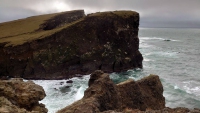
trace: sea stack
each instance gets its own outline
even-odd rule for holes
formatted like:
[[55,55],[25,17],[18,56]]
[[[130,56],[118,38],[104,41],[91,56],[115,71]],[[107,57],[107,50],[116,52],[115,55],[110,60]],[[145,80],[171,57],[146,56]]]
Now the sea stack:
[[83,10],[74,10],[76,11],[71,11],[53,14],[35,16],[27,18],[4,23],[0,23],[0,30],[1,34],[0,39],[0,78],[6,78],[21,77],[27,79],[64,79],[73,77],[76,74],[88,74],[99,68],[105,72],[116,72],[136,68],[142,68],[142,62],[143,58],[138,49],[139,47],[138,29],[139,23],[139,13],[132,11],[119,11],[101,12],[85,15]]

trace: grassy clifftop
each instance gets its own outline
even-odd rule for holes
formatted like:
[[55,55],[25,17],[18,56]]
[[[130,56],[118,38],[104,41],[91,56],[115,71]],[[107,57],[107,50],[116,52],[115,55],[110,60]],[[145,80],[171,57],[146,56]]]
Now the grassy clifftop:
[[[31,42],[31,41],[44,38],[53,34],[74,24],[83,20],[84,18],[84,11],[82,10],[73,10],[75,11],[70,11],[58,13],[42,15],[30,17],[23,19],[12,21],[10,22],[0,23],[0,33],[1,31],[0,39],[0,43],[6,43],[5,47],[6,46],[14,46],[21,45],[27,42]],[[40,29],[42,25],[43,25],[49,21],[57,17],[60,15],[67,16],[70,14],[72,14],[76,15],[76,13],[79,13],[79,18],[76,19],[75,18],[73,22],[65,23],[65,21],[64,20],[63,25],[56,28],[55,29],[47,30]],[[133,11],[114,11],[112,12],[101,12],[90,14],[86,17],[107,17],[115,15],[119,16],[123,18],[128,18],[133,15],[138,15],[138,13]],[[61,18],[62,18],[62,16],[58,17]],[[49,23],[52,24],[54,23]]]
[[[58,13],[42,15],[30,17],[23,19],[12,21],[10,22],[0,23],[0,34],[1,32],[0,39],[0,43],[6,43],[6,46],[14,46],[21,45],[27,42],[31,42],[31,41],[39,39],[44,38],[53,34],[77,22],[81,21],[80,17],[81,18],[84,17],[84,11],[82,10],[73,10],[75,11],[70,11]],[[65,23],[65,21],[63,21],[63,25],[58,27],[54,29],[49,30],[45,30],[41,29],[41,26],[46,23],[50,20],[54,19],[54,18],[58,17],[58,19],[62,19],[65,16],[70,16],[68,15],[79,16],[79,18],[75,19],[74,20],[74,21],[69,23]],[[78,15],[75,14],[79,13],[78,14]],[[52,24],[54,23],[49,23]]]

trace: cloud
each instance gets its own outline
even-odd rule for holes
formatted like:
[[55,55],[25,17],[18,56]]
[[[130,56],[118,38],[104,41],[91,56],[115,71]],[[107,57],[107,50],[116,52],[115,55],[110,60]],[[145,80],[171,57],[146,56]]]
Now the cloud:
[[33,15],[50,13],[79,9],[84,9],[87,14],[90,13],[102,11],[115,10],[134,10],[140,13],[141,21],[141,26],[152,26],[156,24],[157,25],[168,26],[184,26],[184,24],[189,23],[197,23],[193,25],[197,26],[197,28],[200,22],[200,16],[199,14],[200,10],[199,6],[200,2],[200,0],[145,0],[92,0],[0,0],[0,22],[7,21],[15,19],[22,18]]

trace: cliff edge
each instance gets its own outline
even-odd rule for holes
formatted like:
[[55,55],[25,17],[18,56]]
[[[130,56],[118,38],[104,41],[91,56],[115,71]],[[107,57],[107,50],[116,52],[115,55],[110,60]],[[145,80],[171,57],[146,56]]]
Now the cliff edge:
[[65,12],[60,13],[30,17],[28,18],[0,24],[0,30],[1,34],[0,39],[0,78],[21,77],[27,79],[60,79],[73,77],[76,74],[89,74],[95,70],[100,69],[106,72],[120,71],[132,68],[142,68],[142,62],[143,58],[138,49],[139,47],[138,29],[139,23],[139,13],[132,11],[124,11],[102,12],[87,15],[85,17],[84,10],[77,10],[73,11]]

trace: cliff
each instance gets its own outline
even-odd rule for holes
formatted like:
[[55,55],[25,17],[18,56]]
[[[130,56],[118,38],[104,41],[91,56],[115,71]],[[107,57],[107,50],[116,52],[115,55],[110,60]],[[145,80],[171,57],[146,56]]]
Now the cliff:
[[139,13],[132,11],[119,11],[95,13],[85,16],[84,11],[82,10],[75,10],[77,11],[72,11],[53,14],[43,15],[31,17],[28,18],[0,24],[0,30],[1,34],[0,39],[0,78],[13,77],[21,77],[27,79],[60,79],[73,77],[76,74],[88,74],[97,69],[100,69],[106,72],[120,71],[132,68],[142,68],[142,62],[143,58],[141,54],[138,50],[139,46],[138,32],[139,20]]
[[9,80],[0,80],[0,113],[47,113],[48,111],[43,104],[39,104],[39,101],[43,99],[46,95],[42,87],[35,84],[31,81],[23,82],[23,80],[21,79],[13,79]]
[[200,113],[200,109],[196,108],[192,110],[185,108],[177,107],[179,108],[171,108],[165,107],[165,99],[163,96],[163,87],[159,78],[159,76],[155,75],[150,75],[140,80],[136,81],[135,81],[131,79],[128,80],[118,84],[114,84],[112,80],[109,77],[109,75],[101,71],[97,70],[90,75],[90,80],[89,78],[88,86],[89,86],[84,93],[84,97],[81,100],[77,101],[70,105],[58,111],[57,113]]

